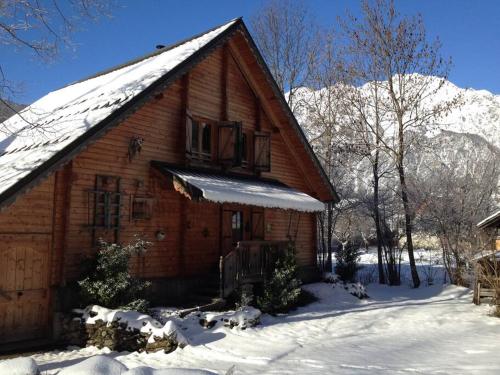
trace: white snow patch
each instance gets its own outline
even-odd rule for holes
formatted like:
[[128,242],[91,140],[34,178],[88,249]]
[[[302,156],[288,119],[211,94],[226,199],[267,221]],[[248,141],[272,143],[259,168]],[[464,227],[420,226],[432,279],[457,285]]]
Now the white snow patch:
[[74,365],[69,366],[57,374],[60,375],[120,375],[124,373],[129,369],[120,362],[115,359],[102,355],[97,355],[86,359]]
[[17,375],[38,375],[39,371],[36,362],[32,358],[28,357],[20,357],[16,358],[0,361],[0,374]]
[[316,295],[320,300],[286,315],[274,317],[267,315],[261,316],[261,324],[253,329],[234,329],[218,324],[209,330],[196,323],[199,317],[191,313],[180,328],[192,344],[185,348],[171,353],[116,353],[91,347],[75,350],[49,352],[33,355],[44,375],[54,374],[81,358],[101,354],[115,358],[131,369],[141,366],[156,368],[197,368],[224,374],[234,365],[236,374],[308,374],[312,375],[337,374],[400,374],[410,372],[425,374],[474,374],[491,375],[500,373],[500,358],[498,354],[498,338],[500,334],[500,319],[488,316],[488,306],[476,306],[472,304],[472,291],[463,287],[435,285],[413,289],[406,286],[392,287],[371,284],[366,287],[370,298],[360,300],[341,288],[325,283],[304,285],[306,290]]
[[203,370],[191,369],[173,368],[165,369],[153,369],[149,367],[141,366],[130,370],[122,375],[217,375],[216,373],[208,371]]

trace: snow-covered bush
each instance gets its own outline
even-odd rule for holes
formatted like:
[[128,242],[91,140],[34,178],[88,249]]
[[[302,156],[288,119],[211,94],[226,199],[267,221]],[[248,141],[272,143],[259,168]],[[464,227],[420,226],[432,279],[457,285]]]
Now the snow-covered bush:
[[254,327],[260,324],[261,311],[251,306],[246,306],[234,311],[221,312],[206,312],[198,314],[200,324],[206,328],[211,328],[215,327],[219,324],[232,329],[236,327],[242,330],[244,330],[250,327]]
[[132,277],[129,272],[129,261],[132,255],[143,254],[150,243],[138,238],[134,242],[126,246],[107,243],[101,240],[99,244],[99,249],[95,258],[91,260],[88,269],[82,279],[78,282],[83,303],[100,305],[112,308],[121,308],[140,311],[145,311],[147,308],[147,301],[139,297],[150,285],[151,283]]
[[359,282],[353,283],[349,283],[342,281],[338,275],[330,273],[326,273],[323,277],[323,281],[327,283],[332,284],[334,288],[338,285],[352,295],[360,299],[370,298],[367,293],[365,286]]
[[359,244],[353,241],[349,240],[341,244],[336,254],[336,262],[335,271],[342,281],[347,282],[353,282],[355,278],[358,267],[358,261],[360,254],[360,248]]
[[265,281],[263,295],[257,298],[258,307],[264,312],[269,313],[275,313],[286,312],[297,303],[301,292],[301,282],[298,276],[298,269],[295,257],[295,249],[291,243],[287,250],[276,262],[272,277]]

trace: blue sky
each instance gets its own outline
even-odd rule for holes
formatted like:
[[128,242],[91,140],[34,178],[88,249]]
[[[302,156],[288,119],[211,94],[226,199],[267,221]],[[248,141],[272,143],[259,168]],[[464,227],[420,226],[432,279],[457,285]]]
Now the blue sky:
[[[73,35],[77,47],[75,51],[64,50],[57,60],[49,64],[37,61],[25,53],[15,52],[11,49],[1,48],[1,65],[8,79],[22,84],[22,92],[14,98],[17,102],[28,103],[61,86],[154,50],[156,44],[169,44],[198,33],[241,15],[248,24],[251,17],[265,0],[180,0],[138,0],[122,1],[118,0],[119,6],[115,9],[111,18],[102,19],[95,24],[86,25],[85,29]],[[454,58],[450,80],[459,86],[488,90],[500,95],[500,0],[475,0],[396,0],[397,7],[404,15],[420,12],[423,16],[430,37],[439,36],[443,44],[443,53]],[[352,0],[309,0],[308,4],[322,26],[328,26],[348,10],[355,15],[359,13],[359,2]]]

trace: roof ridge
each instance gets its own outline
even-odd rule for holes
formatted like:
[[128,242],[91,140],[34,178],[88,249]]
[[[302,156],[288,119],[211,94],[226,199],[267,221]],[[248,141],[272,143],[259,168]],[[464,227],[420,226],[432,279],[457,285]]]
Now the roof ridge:
[[87,81],[91,79],[99,77],[123,68],[130,66],[152,57],[156,56],[180,46],[193,40],[201,37],[213,31],[222,27],[242,20],[242,17],[240,16],[229,21],[218,25],[209,29],[177,42],[161,48],[157,50],[135,58],[123,63],[114,66],[100,71],[84,78],[68,84],[54,91],[55,91],[80,83]]

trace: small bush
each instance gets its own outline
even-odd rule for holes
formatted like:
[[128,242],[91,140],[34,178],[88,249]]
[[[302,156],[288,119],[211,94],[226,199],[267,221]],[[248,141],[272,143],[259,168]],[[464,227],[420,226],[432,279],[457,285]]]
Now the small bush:
[[353,282],[355,278],[358,267],[358,261],[360,253],[359,248],[360,248],[360,244],[352,241],[348,241],[344,243],[343,242],[336,254],[336,264],[335,271],[342,281],[347,282]]
[[300,281],[298,274],[298,268],[296,263],[294,247],[290,244],[284,255],[280,256],[276,262],[273,274],[269,279],[265,281],[264,286],[263,295],[257,298],[257,304],[261,311],[268,313],[280,313],[289,311],[297,302],[301,294]]
[[100,240],[99,245],[99,249],[95,258],[90,261],[84,274],[78,284],[80,288],[80,296],[84,304],[95,304],[111,308],[121,308],[140,311],[146,311],[148,302],[140,297],[143,293],[151,284],[133,277],[129,274],[129,261],[132,255],[144,253],[149,243],[140,239],[136,239],[134,243],[124,246],[117,244],[111,244]]

